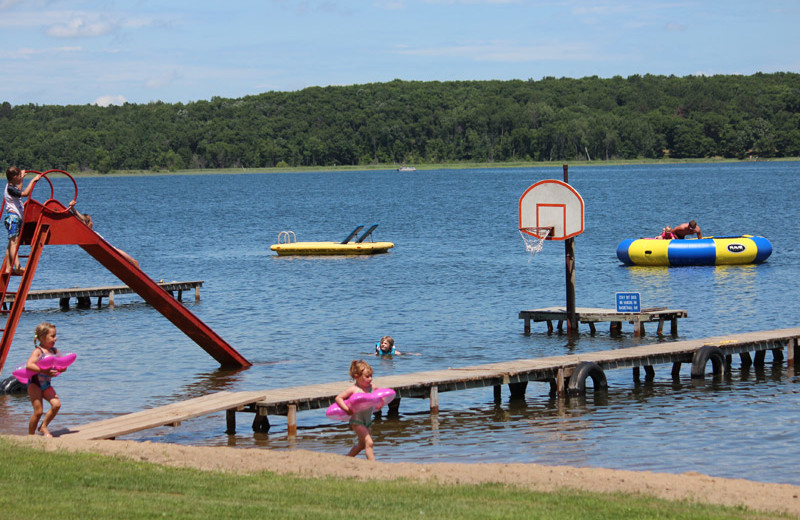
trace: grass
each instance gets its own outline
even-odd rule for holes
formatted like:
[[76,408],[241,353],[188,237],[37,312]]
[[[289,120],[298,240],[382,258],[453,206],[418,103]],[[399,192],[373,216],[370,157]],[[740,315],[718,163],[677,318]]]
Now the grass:
[[786,515],[757,513],[745,509],[702,505],[623,494],[598,494],[570,491],[551,493],[534,492],[502,485],[442,485],[399,480],[363,482],[331,478],[317,479],[282,476],[266,472],[253,475],[240,475],[176,468],[85,453],[47,452],[34,448],[16,446],[0,438],[0,518],[95,519],[203,518],[336,519],[487,519],[545,518],[550,519],[740,519],[790,518]]

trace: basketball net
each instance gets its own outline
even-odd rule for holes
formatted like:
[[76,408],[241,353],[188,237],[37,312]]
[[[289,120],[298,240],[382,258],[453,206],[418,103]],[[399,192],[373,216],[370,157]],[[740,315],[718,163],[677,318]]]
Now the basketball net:
[[531,257],[542,251],[544,242],[553,228],[547,227],[527,227],[518,229],[524,242],[526,250],[531,256]]

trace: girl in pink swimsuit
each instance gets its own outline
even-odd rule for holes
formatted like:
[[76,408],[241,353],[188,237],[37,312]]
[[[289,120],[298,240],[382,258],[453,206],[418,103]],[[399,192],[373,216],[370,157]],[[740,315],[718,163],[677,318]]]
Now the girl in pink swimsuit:
[[[34,349],[26,364],[26,368],[37,373],[30,380],[28,387],[28,394],[33,407],[33,414],[29,422],[29,435],[34,435],[37,430],[45,437],[53,437],[47,427],[60,410],[61,402],[55,390],[51,385],[51,378],[66,369],[60,370],[55,368],[41,369],[36,363],[46,355],[56,355],[58,351],[55,346],[57,338],[55,325],[44,321],[36,327],[34,335]],[[50,402],[50,407],[40,427],[39,422],[43,414],[43,398]]]

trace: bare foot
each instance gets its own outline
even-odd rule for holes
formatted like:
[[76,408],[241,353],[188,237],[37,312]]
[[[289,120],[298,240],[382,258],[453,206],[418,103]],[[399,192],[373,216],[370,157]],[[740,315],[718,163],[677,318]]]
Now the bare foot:
[[24,268],[14,268],[11,274],[15,276],[21,276],[23,275],[25,271]]
[[39,430],[39,431],[43,436],[48,438],[52,438],[53,436],[49,431],[48,429],[44,427],[40,427]]

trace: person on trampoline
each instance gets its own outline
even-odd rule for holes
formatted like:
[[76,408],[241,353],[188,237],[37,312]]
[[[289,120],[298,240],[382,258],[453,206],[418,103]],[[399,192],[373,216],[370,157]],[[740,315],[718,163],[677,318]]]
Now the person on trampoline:
[[672,232],[676,238],[681,239],[687,238],[686,236],[695,234],[699,240],[703,237],[700,229],[695,220],[691,220],[687,223],[684,223],[679,225],[672,228]]

